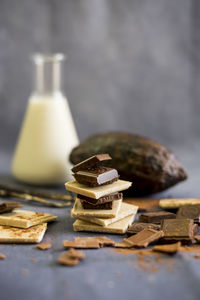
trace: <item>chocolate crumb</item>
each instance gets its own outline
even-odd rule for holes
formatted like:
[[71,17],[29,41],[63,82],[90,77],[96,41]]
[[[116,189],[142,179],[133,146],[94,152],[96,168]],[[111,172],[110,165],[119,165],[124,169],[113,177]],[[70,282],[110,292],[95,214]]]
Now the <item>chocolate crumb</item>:
[[0,260],[5,260],[6,256],[4,254],[0,253]]
[[47,250],[51,248],[52,246],[53,245],[49,242],[46,242],[42,243],[36,246],[38,249],[43,250]]

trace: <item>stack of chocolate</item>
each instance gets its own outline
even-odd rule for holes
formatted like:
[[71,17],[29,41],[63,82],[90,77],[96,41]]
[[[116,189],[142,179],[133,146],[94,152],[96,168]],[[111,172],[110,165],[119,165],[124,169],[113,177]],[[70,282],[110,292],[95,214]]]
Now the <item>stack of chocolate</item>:
[[78,218],[73,225],[75,231],[88,231],[99,232],[122,233],[126,232],[127,228],[133,221],[139,207],[122,202],[123,198],[121,191],[129,188],[132,183],[124,180],[119,180],[119,175],[116,169],[106,167],[102,165],[104,161],[112,160],[109,154],[98,154],[87,159],[74,166],[72,169],[73,175],[76,180],[68,182],[65,185],[66,189],[77,194],[76,200],[71,212],[72,217]]

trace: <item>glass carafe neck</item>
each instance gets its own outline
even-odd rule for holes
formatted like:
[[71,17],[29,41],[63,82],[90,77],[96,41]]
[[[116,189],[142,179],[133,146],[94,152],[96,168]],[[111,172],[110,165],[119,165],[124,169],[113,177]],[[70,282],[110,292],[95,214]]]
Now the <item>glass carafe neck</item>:
[[34,93],[45,94],[49,94],[62,91],[62,63],[65,59],[65,55],[59,53],[55,54],[46,55],[42,54],[38,53],[40,54],[33,54],[32,58],[34,65]]

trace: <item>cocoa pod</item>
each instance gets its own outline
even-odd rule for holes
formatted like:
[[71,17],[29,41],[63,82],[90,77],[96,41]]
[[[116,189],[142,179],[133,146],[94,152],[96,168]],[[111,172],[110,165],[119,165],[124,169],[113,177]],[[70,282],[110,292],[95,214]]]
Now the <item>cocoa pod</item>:
[[173,153],[163,146],[152,140],[141,136],[123,132],[108,132],[102,133],[90,137],[85,140],[77,147],[72,150],[70,157],[71,162],[75,164],[93,155],[103,153],[109,153],[113,159],[105,164],[117,169],[120,175],[120,179],[128,180],[133,182],[132,188],[129,191],[129,195],[136,196],[143,196],[162,191],[170,187],[187,178],[187,174],[182,166]]

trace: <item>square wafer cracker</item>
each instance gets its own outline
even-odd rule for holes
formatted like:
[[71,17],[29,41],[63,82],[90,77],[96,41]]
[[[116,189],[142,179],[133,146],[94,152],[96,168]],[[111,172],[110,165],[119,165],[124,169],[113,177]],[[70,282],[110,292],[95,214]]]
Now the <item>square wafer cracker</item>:
[[44,223],[55,220],[58,217],[48,213],[30,211],[22,210],[13,210],[12,212],[3,214],[0,214],[0,225],[4,225],[22,228],[28,228],[32,226],[38,225]]
[[94,223],[105,227],[118,221],[126,217],[134,214],[135,215],[136,215],[138,208],[138,206],[133,205],[122,202],[121,207],[116,216],[116,217],[108,219],[95,217],[91,216],[92,217],[84,216],[79,216],[79,219],[84,220],[84,221]]
[[108,218],[112,218],[116,217],[117,214],[120,209],[122,201],[122,199],[117,200],[113,201],[112,208],[113,209],[84,209],[81,203],[80,199],[76,198],[75,204],[74,205],[71,211],[71,216],[74,218],[78,218],[79,216],[92,217]]
[[73,223],[74,232],[75,231],[79,231],[98,232],[108,233],[119,234],[124,234],[126,231],[129,225],[131,225],[134,220],[135,216],[135,214],[131,215],[118,221],[105,227],[95,224],[78,219]]
[[91,198],[98,199],[101,197],[117,192],[128,189],[132,184],[132,182],[122,180],[118,180],[114,182],[113,183],[96,187],[89,187],[85,185],[81,184],[76,181],[70,181],[66,183],[65,184],[66,189],[72,192],[86,196]]
[[31,227],[27,229],[18,228],[7,226],[0,226],[0,243],[38,243],[42,241],[44,235],[47,228],[47,224],[45,223]]

